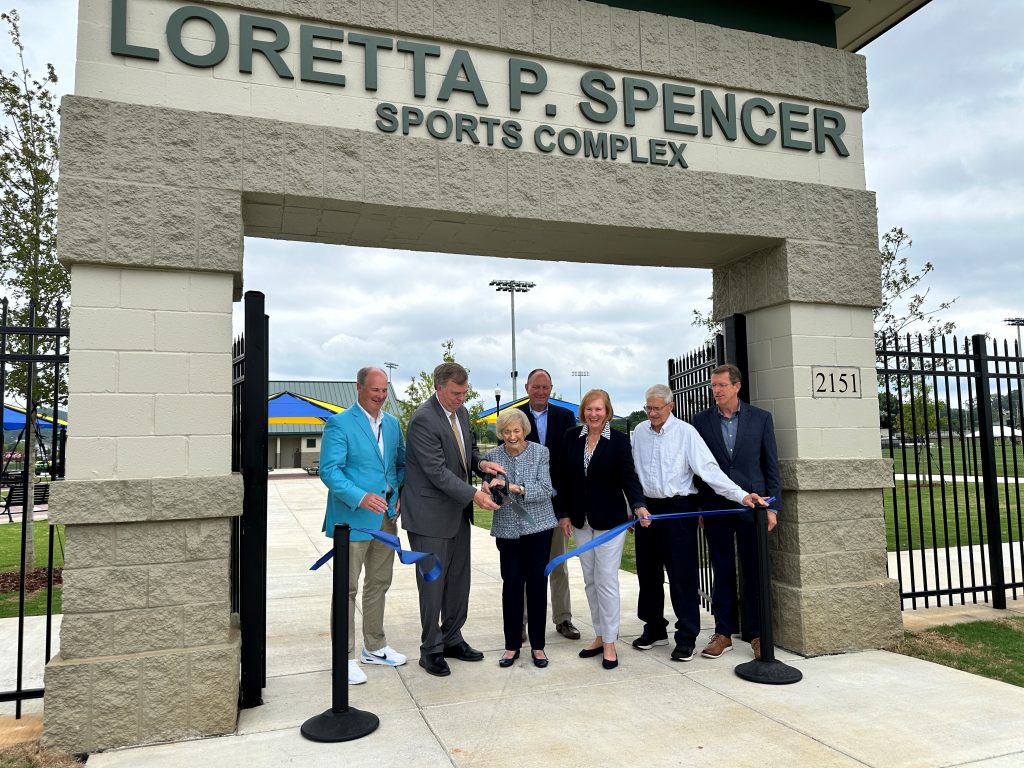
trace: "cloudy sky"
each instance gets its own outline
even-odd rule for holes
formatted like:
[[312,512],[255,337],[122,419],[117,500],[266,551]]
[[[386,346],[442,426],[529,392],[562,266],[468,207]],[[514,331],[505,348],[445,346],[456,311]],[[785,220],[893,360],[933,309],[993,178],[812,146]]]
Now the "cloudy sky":
[[[639,408],[646,385],[664,380],[667,358],[689,351],[705,338],[691,323],[691,308],[708,309],[712,275],[702,270],[634,268],[401,252],[247,239],[244,280],[247,288],[265,291],[271,322],[271,378],[351,378],[362,364],[396,361],[395,387],[439,361],[441,342],[454,337],[457,358],[471,369],[473,384],[492,402],[495,385],[511,396],[509,294],[497,294],[487,285],[493,278],[532,281],[538,287],[516,301],[518,369],[523,373],[538,365],[553,372],[556,392],[575,402],[579,383],[570,371],[590,371],[582,385],[608,388],[619,414]],[[877,193],[880,233],[900,225],[913,237],[912,261],[935,263],[931,292],[937,301],[958,298],[948,317],[958,323],[958,332],[1013,336],[1001,320],[1024,313],[1024,130],[1024,49],[1018,39],[1024,24],[1024,4],[1016,0],[936,0],[860,52],[867,57],[871,108],[865,115],[865,149],[868,187]],[[75,0],[7,0],[21,12],[29,66],[39,71],[47,61],[56,65],[63,93],[73,90],[76,4]],[[0,68],[10,68],[10,46],[1,47]],[[377,286],[377,290],[352,292],[352,285]],[[421,269],[424,258],[433,260],[430,271]]]

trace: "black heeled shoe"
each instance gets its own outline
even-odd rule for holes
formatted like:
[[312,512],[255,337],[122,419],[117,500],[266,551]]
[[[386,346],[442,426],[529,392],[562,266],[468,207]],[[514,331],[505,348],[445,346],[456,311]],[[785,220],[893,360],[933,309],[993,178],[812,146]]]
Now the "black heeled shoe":
[[503,656],[498,662],[500,668],[507,668],[512,666],[516,660],[518,660],[520,656],[520,650],[516,650],[513,656],[507,658]]
[[[549,661],[546,657],[540,658],[535,655],[536,651],[532,651],[531,654],[532,660],[534,665],[539,668],[547,668]],[[539,651],[542,653],[544,651]]]
[[581,650],[578,654],[580,658],[590,658],[603,654],[603,646],[599,646],[595,648],[585,648]]

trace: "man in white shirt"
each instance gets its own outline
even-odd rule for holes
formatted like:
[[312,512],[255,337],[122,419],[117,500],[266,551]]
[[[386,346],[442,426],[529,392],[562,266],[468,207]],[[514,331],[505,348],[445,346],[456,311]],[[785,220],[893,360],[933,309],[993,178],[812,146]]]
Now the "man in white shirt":
[[[695,429],[672,414],[673,398],[671,389],[658,383],[645,392],[647,421],[641,423],[634,432],[632,448],[635,467],[644,491],[647,508],[655,519],[659,514],[696,511],[698,504],[694,475],[698,476],[721,496],[748,507],[766,503],[759,495],[745,492],[725,474]],[[657,521],[648,528],[635,528],[636,565],[639,584],[638,615],[644,623],[643,633],[632,643],[636,649],[647,650],[658,645],[667,645],[667,621],[664,616],[664,572],[668,575],[671,602],[677,618],[672,660],[691,661],[700,629],[697,556],[697,518]]]

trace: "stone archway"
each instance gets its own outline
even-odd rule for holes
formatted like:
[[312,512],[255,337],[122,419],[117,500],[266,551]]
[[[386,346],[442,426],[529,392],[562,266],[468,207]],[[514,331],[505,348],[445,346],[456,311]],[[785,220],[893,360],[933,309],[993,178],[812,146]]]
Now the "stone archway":
[[[873,377],[872,309],[879,301],[874,195],[864,189],[860,115],[867,105],[863,59],[843,51],[675,18],[565,0],[510,0],[465,10],[462,3],[302,4],[304,18],[286,16],[260,0],[224,0],[215,7],[183,6],[164,0],[81,0],[77,94],[63,100],[59,252],[72,271],[71,434],[66,482],[53,492],[53,517],[68,525],[62,651],[47,667],[46,742],[77,751],[233,730],[239,646],[230,624],[227,569],[229,518],[241,510],[241,485],[229,467],[230,303],[240,292],[243,235],[486,255],[714,268],[715,315],[743,312],[748,318],[751,399],[774,412],[782,461],[785,511],[775,545],[777,642],[806,655],[881,645],[901,627],[896,585],[886,578],[881,493],[892,474],[878,457],[876,400],[812,397],[810,366],[847,366]],[[510,120],[519,124],[520,146],[504,144]]]

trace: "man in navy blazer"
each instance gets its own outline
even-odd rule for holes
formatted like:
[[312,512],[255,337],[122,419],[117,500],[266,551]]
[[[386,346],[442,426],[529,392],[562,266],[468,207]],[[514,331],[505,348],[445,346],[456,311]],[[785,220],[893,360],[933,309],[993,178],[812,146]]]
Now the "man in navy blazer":
[[[395,519],[399,516],[399,491],[404,481],[405,447],[398,419],[382,410],[388,395],[388,376],[380,368],[366,367],[357,371],[357,402],[348,409],[333,416],[326,423],[322,439],[320,478],[329,490],[323,529],[328,537],[333,537],[335,525],[346,523],[354,529],[360,528],[397,534]],[[366,676],[354,659],[354,610],[360,572],[364,573],[362,608],[363,646],[360,656],[361,663],[394,666],[405,664],[407,659],[388,645],[383,627],[385,596],[392,580],[394,550],[361,531],[351,530],[349,553],[348,638],[349,684],[366,683]]]
[[[716,405],[696,415],[692,422],[724,471],[734,482],[764,497],[775,497],[774,509],[767,512],[769,532],[776,526],[781,486],[772,414],[738,399],[742,383],[739,368],[728,363],[714,369],[711,376],[711,386]],[[735,552],[738,548],[743,580],[742,606],[743,610],[742,639],[751,643],[755,657],[760,658],[760,610],[756,528],[752,511],[744,510],[732,515],[711,516],[704,518],[704,531],[714,576],[712,607],[715,618],[715,633],[701,654],[707,658],[717,658],[732,648],[731,636],[737,629]],[[703,509],[720,509],[734,506],[704,485],[700,485],[700,502]]]
[[[547,446],[552,463],[561,460],[566,431],[576,425],[576,416],[572,411],[549,403],[553,381],[545,369],[535,369],[528,375],[526,390],[529,401],[517,407],[527,415],[531,429],[526,439]],[[576,640],[580,638],[580,631],[573,625],[567,567],[565,562],[551,572],[549,581],[553,622],[557,631],[566,638]],[[559,526],[553,530],[549,561],[566,552],[567,539]],[[556,514],[564,503],[564,493],[561,500],[557,494],[552,499]],[[551,466],[552,480],[560,476],[557,467]]]

